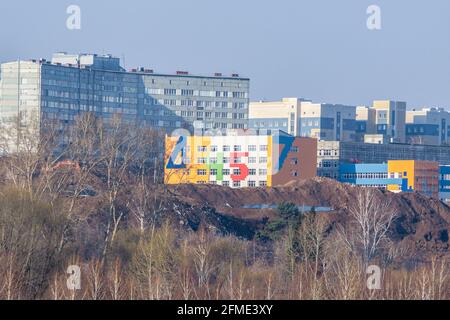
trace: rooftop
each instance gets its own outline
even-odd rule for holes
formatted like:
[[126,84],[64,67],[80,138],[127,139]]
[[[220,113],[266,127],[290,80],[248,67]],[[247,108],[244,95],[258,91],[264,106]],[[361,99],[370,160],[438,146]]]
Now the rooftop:
[[29,60],[30,62],[73,68],[91,69],[115,72],[123,72],[139,74],[150,74],[156,76],[167,76],[176,77],[197,78],[221,79],[230,80],[244,80],[248,81],[251,79],[242,77],[239,74],[235,73],[229,75],[225,75],[217,72],[210,75],[191,74],[187,71],[176,71],[174,74],[156,73],[152,68],[138,67],[127,70],[122,67],[120,58],[115,57],[110,54],[105,54],[101,55],[93,53],[70,54],[66,52],[58,52],[53,55],[51,61],[44,58]]

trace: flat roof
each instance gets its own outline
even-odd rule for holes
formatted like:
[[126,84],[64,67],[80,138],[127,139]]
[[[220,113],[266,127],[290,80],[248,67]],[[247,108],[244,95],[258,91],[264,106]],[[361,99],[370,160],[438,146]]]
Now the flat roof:
[[[143,75],[159,77],[187,78],[212,79],[236,80],[241,81],[250,81],[250,78],[243,77],[223,76],[206,75],[194,74],[174,74],[156,73],[141,71],[137,68],[136,71],[120,70],[99,69],[91,66],[83,66],[80,68],[74,65],[70,66],[65,64],[52,63],[51,61],[33,60],[22,60],[25,62],[33,62],[48,66],[61,67],[73,69],[89,70],[107,72],[124,74],[137,75]],[[18,61],[12,61],[11,64]]]

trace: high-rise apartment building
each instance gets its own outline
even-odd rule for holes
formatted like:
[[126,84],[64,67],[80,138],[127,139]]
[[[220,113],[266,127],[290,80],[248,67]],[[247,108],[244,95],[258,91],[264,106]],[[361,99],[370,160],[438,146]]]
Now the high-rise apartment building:
[[65,53],[54,54],[52,61],[40,60],[10,62],[1,65],[0,86],[1,97],[0,102],[0,123],[7,126],[19,123],[22,127],[29,125],[32,121],[40,123],[46,119],[56,119],[69,126],[80,112],[94,112],[99,116],[106,120],[119,113],[124,120],[141,125],[160,129],[168,132],[178,128],[185,128],[191,131],[202,131],[214,129],[246,129],[248,120],[249,86],[249,79],[240,77],[236,74],[225,76],[218,74],[211,76],[203,76],[191,75],[186,72],[178,72],[173,75],[155,73],[151,70],[143,68],[134,69],[127,71],[121,67],[120,60],[109,55],[102,56],[93,54],[70,55]]

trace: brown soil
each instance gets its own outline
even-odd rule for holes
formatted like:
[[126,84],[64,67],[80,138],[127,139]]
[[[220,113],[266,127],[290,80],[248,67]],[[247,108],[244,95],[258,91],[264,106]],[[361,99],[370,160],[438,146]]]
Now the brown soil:
[[[243,209],[242,206],[259,204],[276,205],[284,201],[292,202],[300,206],[332,207],[335,211],[323,214],[329,215],[331,225],[341,222],[345,222],[349,217],[348,209],[355,197],[358,187],[339,183],[333,180],[321,178],[315,178],[306,181],[291,183],[281,187],[250,189],[234,189],[208,185],[185,185],[168,188],[178,201],[192,207],[213,208],[215,212],[221,216],[236,219],[248,223],[256,227],[266,218],[271,218],[276,214],[274,209]],[[415,257],[429,257],[433,255],[449,255],[450,207],[438,200],[416,193],[396,194],[381,190],[381,196],[386,198],[391,204],[398,214],[391,233],[391,239],[403,248],[408,248]]]

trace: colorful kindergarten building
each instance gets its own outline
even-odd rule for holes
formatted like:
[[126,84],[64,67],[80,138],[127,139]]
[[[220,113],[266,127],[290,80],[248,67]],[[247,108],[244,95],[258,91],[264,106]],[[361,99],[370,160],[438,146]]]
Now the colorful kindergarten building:
[[381,164],[340,164],[339,182],[348,183],[368,187],[375,187],[385,189],[394,192],[411,192],[416,191],[438,198],[440,190],[440,170],[438,162],[407,160],[394,160]]
[[312,138],[294,137],[282,131],[278,131],[274,134],[259,135],[255,133],[248,134],[236,132],[223,136],[186,136],[166,137],[165,184],[216,184],[233,188],[248,187],[268,187],[282,185],[292,181],[315,177],[317,173],[317,140]]

